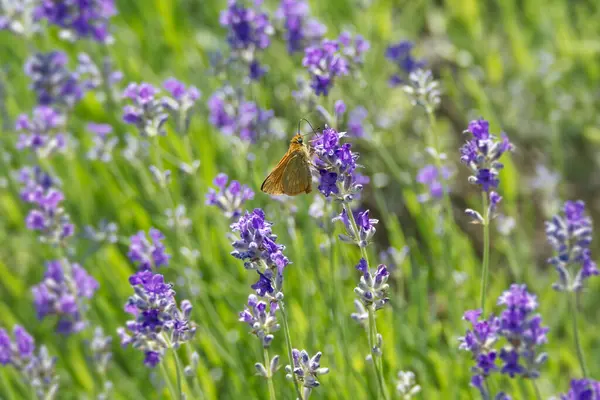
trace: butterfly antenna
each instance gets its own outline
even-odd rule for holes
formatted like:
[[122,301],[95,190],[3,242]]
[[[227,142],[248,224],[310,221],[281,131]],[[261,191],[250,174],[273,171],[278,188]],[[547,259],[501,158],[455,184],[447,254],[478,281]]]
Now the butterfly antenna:
[[[307,123],[308,123],[312,130],[313,131],[312,134],[316,134],[317,133],[316,131],[308,120],[304,118],[301,118],[298,123],[298,132],[300,132],[300,130],[301,122],[304,121]],[[302,135],[304,137],[311,134],[312,133],[310,133]]]

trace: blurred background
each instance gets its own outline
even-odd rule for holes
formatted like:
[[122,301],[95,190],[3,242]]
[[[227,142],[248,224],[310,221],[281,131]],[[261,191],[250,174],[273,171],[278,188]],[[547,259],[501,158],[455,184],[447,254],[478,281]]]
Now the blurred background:
[[[111,45],[90,40],[65,41],[55,25],[34,36],[0,30],[0,114],[2,118],[0,149],[0,324],[7,329],[20,323],[57,358],[60,399],[94,398],[100,389],[86,359],[90,343],[84,335],[58,336],[53,318],[37,320],[30,288],[43,278],[45,262],[57,257],[56,248],[40,244],[36,234],[26,229],[24,222],[30,207],[19,198],[18,170],[32,161],[28,154],[17,151],[16,116],[31,112],[37,101],[24,67],[34,52],[65,51],[72,71],[82,62],[76,57],[84,51],[101,70],[122,71],[122,79],[90,91],[68,111],[68,150],[39,162],[59,180],[66,209],[77,229],[68,255],[83,266],[101,285],[90,303],[89,321],[114,337],[107,377],[114,387],[107,398],[168,398],[160,373],[143,366],[141,352],[120,346],[115,331],[129,319],[122,308],[133,291],[127,279],[136,269],[127,256],[130,236],[154,226],[163,232],[171,263],[160,271],[174,284],[178,299],[190,298],[198,331],[190,347],[201,357],[195,374],[205,399],[267,398],[266,382],[255,374],[254,363],[262,359],[261,345],[237,319],[256,278],[231,256],[230,217],[204,201],[217,173],[224,173],[257,193],[242,208],[263,207],[291,263],[285,278],[292,344],[311,353],[323,351],[322,365],[331,368],[311,397],[319,399],[376,399],[377,387],[371,366],[364,360],[370,349],[363,329],[350,318],[358,276],[354,268],[360,257],[358,249],[337,240],[343,224],[330,225],[330,218],[342,210],[337,204],[324,204],[319,192],[276,200],[259,191],[262,181],[284,153],[301,117],[317,128],[329,124],[346,131],[368,181],[357,205],[379,220],[374,244],[368,247],[372,264],[386,263],[391,271],[390,306],[378,313],[378,328],[384,339],[383,368],[390,393],[394,394],[397,371],[413,371],[426,399],[478,399],[479,393],[469,386],[471,355],[458,350],[458,339],[468,327],[461,318],[464,311],[478,307],[483,236],[480,226],[471,224],[463,209],[481,209],[479,189],[468,182],[469,169],[460,163],[460,147],[467,138],[463,132],[471,119],[486,118],[494,134],[506,133],[515,146],[500,175],[501,215],[492,223],[488,309],[495,312],[495,299],[514,282],[526,284],[538,297],[540,313],[548,327],[547,360],[538,382],[543,399],[567,391],[570,379],[579,373],[566,297],[551,288],[558,276],[546,260],[553,255],[544,232],[544,222],[559,212],[565,200],[583,199],[593,219],[598,220],[600,120],[600,3],[592,1],[540,0],[478,1],[474,0],[420,1],[351,0],[309,1],[309,14],[326,27],[325,38],[337,39],[343,31],[361,35],[371,44],[351,76],[339,77],[327,96],[302,95],[309,78],[300,52],[289,54],[282,22],[277,17],[279,2],[266,0],[262,6],[274,26],[269,46],[260,52],[261,65],[268,70],[258,81],[248,81],[246,70],[229,65],[228,29],[219,22],[226,1],[169,0],[115,1],[118,14],[110,19]],[[151,139],[123,121],[122,92],[130,82],[147,82],[159,88],[169,76],[198,88],[202,95],[191,109],[188,130],[170,120],[165,125],[165,134]],[[228,134],[211,117],[210,99],[219,90],[273,112],[265,128],[250,141]],[[385,54],[388,47],[405,40],[414,43],[410,57],[432,71],[442,93],[433,126],[423,108],[414,105],[402,86],[410,83],[407,72]],[[580,300],[580,334],[590,376],[600,374],[598,282],[591,278]],[[418,181],[419,170],[433,162],[427,149],[426,131],[431,128],[438,139],[437,147],[445,156],[453,219],[442,221],[443,203],[428,195],[430,187]],[[88,123],[111,124],[116,141],[108,161],[88,156],[95,145]],[[30,395],[14,370],[0,367],[0,399],[20,399]],[[498,376],[493,384],[520,399],[535,398],[529,383]],[[292,387],[280,370],[274,378],[279,399],[294,399]],[[271,348],[286,365],[284,333],[278,332]],[[169,184],[162,186],[149,166],[171,171]],[[115,237],[89,234],[111,221]],[[342,117],[332,117],[336,100],[343,100],[348,111]],[[173,220],[178,205],[182,205],[189,223]],[[453,252],[446,254],[442,238],[448,236]],[[390,85],[392,76],[401,74],[402,84]],[[168,370],[175,376],[174,363],[167,357]],[[190,352],[180,352],[185,363],[189,363]]]

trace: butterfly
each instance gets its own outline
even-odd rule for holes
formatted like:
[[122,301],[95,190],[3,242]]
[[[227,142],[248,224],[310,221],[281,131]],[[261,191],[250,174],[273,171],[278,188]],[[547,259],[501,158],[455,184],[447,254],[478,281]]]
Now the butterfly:
[[284,195],[294,196],[304,192],[308,194],[312,191],[312,180],[310,155],[310,151],[304,142],[303,137],[299,132],[292,139],[289,147],[286,153],[264,181],[261,186],[261,191],[273,195]]

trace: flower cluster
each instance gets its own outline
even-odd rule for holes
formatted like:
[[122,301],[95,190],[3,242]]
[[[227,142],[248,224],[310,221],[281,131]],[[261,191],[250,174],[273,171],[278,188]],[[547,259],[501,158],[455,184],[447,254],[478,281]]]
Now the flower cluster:
[[268,14],[259,9],[261,1],[255,1],[255,8],[245,8],[240,0],[229,0],[227,9],[222,11],[220,17],[220,25],[228,28],[228,34],[227,39],[234,57],[248,65],[250,78],[257,81],[266,71],[260,64],[257,59],[257,53],[267,48],[271,43],[270,37],[274,31],[269,19]]
[[295,379],[303,385],[303,394],[302,398],[308,399],[313,389],[321,385],[317,379],[319,375],[324,375],[329,373],[329,368],[321,367],[320,362],[322,353],[318,352],[311,358],[305,350],[292,349],[293,366],[287,365],[286,368],[286,378],[290,380],[294,379],[293,375],[295,375]]
[[12,365],[21,375],[27,385],[31,387],[39,399],[53,399],[58,389],[58,376],[55,372],[55,368],[56,358],[50,356],[45,346],[41,346],[37,353],[33,337],[21,326],[15,325],[13,329],[14,342],[5,329],[0,328],[0,366]]
[[26,218],[26,225],[28,229],[41,232],[40,239],[44,242],[52,244],[58,244],[74,234],[74,226],[71,222],[69,216],[65,211],[61,204],[64,199],[63,193],[54,187],[52,178],[38,167],[32,168],[23,168],[20,172],[19,177],[22,187],[20,194],[23,201],[36,207],[31,210]]
[[83,91],[77,79],[77,75],[68,69],[67,65],[68,61],[67,55],[64,52],[56,51],[45,53],[37,53],[30,57],[26,63],[25,68],[25,72],[31,80],[31,87],[36,94],[39,105],[52,105],[63,106],[69,108],[73,107],[83,96]]
[[54,260],[47,263],[44,278],[41,283],[32,287],[35,308],[39,319],[54,315],[58,316],[57,332],[64,334],[72,334],[80,331],[87,325],[84,316],[86,306],[85,299],[91,299],[99,286],[98,282],[77,264],[71,264],[66,260]]
[[18,35],[22,35],[29,37],[40,29],[39,22],[34,16],[39,0],[22,0],[20,1],[4,1],[0,2],[0,31],[6,30]]
[[411,371],[399,371],[398,376],[398,381],[396,387],[396,389],[402,400],[409,400],[416,396],[421,390],[421,386],[416,383],[415,374]]
[[111,39],[109,31],[109,19],[118,13],[113,0],[96,0],[80,1],[76,0],[50,1],[43,0],[38,8],[36,14],[38,18],[45,19],[51,24],[58,26],[62,29],[62,36],[70,39],[85,38],[91,38],[96,41],[104,43]]
[[251,329],[251,333],[257,336],[261,341],[264,348],[268,348],[270,345],[274,337],[272,333],[277,331],[281,328],[277,321],[276,314],[278,309],[278,305],[276,301],[270,301],[268,305],[265,301],[259,301],[256,295],[250,294],[248,297],[248,301],[243,312],[239,312],[239,321],[247,323]]
[[148,83],[130,83],[123,93],[123,97],[129,99],[132,103],[125,106],[123,110],[123,121],[128,124],[135,125],[141,134],[147,136],[152,137],[165,134],[164,125],[168,119],[168,114],[165,109],[164,103],[164,99],[156,98],[160,90]]
[[171,256],[166,252],[166,248],[162,241],[163,241],[165,237],[158,229],[150,228],[148,235],[147,237],[145,231],[140,231],[136,234],[132,236],[131,235],[128,256],[132,263],[136,264],[140,271],[152,270],[167,265]]
[[444,183],[448,181],[452,174],[450,168],[443,166],[440,172],[437,167],[431,164],[428,164],[421,168],[417,174],[416,181],[421,184],[427,187],[427,192],[419,195],[419,202],[425,202],[431,200],[440,200],[444,195],[444,190],[449,190],[448,187],[444,187]]
[[341,214],[334,218],[334,221],[341,220],[346,228],[346,234],[340,234],[339,239],[346,243],[353,243],[363,248],[368,246],[376,232],[375,226],[379,221],[376,219],[369,218],[369,210],[363,211],[352,211],[353,215],[349,216],[344,207]]
[[362,185],[357,182],[355,172],[357,165],[358,154],[351,151],[351,144],[347,143],[342,144],[340,140],[344,135],[344,133],[340,133],[331,128],[327,127],[312,142],[312,146],[316,157],[315,164],[319,172],[320,179],[318,188],[325,197],[333,196],[336,200],[347,202],[352,201],[357,194],[362,190]]
[[309,3],[305,0],[282,0],[279,8],[276,13],[276,18],[283,21],[285,31],[284,35],[287,45],[287,49],[290,54],[304,50],[305,47],[321,40],[327,30],[326,26],[322,24],[315,19],[309,17]]
[[327,96],[334,83],[335,78],[349,74],[349,62],[340,51],[340,45],[339,41],[331,40],[323,40],[320,44],[307,47],[305,53],[303,60],[303,66],[306,67],[311,77],[311,86],[316,95],[322,95]]
[[344,56],[354,64],[359,65],[364,64],[364,56],[366,52],[370,49],[370,43],[362,36],[358,34],[353,37],[349,32],[345,31],[339,35],[338,41],[341,45]]
[[206,204],[209,205],[218,207],[224,214],[228,218],[234,221],[241,215],[241,209],[245,202],[254,198],[254,192],[246,185],[241,185],[238,181],[233,180],[228,184],[228,176],[223,173],[219,173],[215,178],[213,182],[218,189],[218,191],[211,188],[206,196]]
[[573,379],[570,383],[570,388],[568,393],[560,395],[560,400],[600,400],[600,382],[589,379]]
[[86,156],[90,160],[97,160],[106,163],[110,162],[112,159],[112,153],[114,148],[118,143],[118,137],[109,135],[112,133],[113,129],[111,125],[106,124],[88,123],[87,128],[93,135],[93,146],[88,151]]
[[[566,201],[563,210],[564,216],[557,215],[550,221],[546,222],[546,234],[549,242],[556,252],[555,256],[549,259],[549,263],[554,265],[559,275],[559,281],[553,285],[557,291],[582,291],[585,280],[600,273],[594,261],[592,260],[590,246],[592,242],[592,220],[585,213],[585,203],[581,201]],[[574,271],[569,271],[569,266],[579,265],[580,269],[573,278]]]
[[[465,336],[460,339],[460,348],[471,352],[477,364],[472,368],[473,374],[472,385],[482,392],[483,396],[488,395],[484,381],[490,373],[498,370],[497,359],[502,361],[500,372],[511,377],[518,376],[533,379],[539,377],[539,369],[545,362],[547,358],[546,354],[538,352],[539,345],[546,344],[548,328],[543,326],[541,316],[532,313],[537,309],[538,304],[535,296],[527,292],[525,285],[513,284],[510,289],[504,292],[498,299],[498,305],[506,306],[499,317],[491,316],[487,319],[481,319],[481,310],[466,311],[463,318],[472,324],[472,330],[468,330]],[[502,347],[499,352],[497,345],[501,338],[505,339]]]
[[185,84],[174,78],[168,78],[163,84],[164,89],[172,96],[164,98],[164,104],[171,112],[175,113],[179,122],[178,126],[181,132],[186,132],[189,127],[190,119],[191,115],[190,111],[202,94],[200,92],[195,86],[190,86],[186,88]]
[[250,101],[246,101],[241,93],[234,90],[230,87],[225,87],[214,93],[208,101],[209,115],[209,121],[214,126],[223,134],[227,136],[236,136],[246,142],[257,142],[259,138],[268,133],[270,122],[273,117],[273,111],[261,109],[256,103]]
[[234,257],[244,261],[244,265],[246,269],[256,269],[259,275],[259,280],[251,287],[257,291],[259,296],[264,297],[267,293],[272,294],[276,289],[280,292],[283,282],[283,270],[289,264],[289,260],[283,253],[285,246],[276,243],[277,236],[273,234],[271,228],[272,224],[266,220],[263,210],[257,208],[251,213],[247,212],[239,218],[239,220],[231,225],[233,232],[239,232],[240,239],[233,242],[234,251],[231,253]]
[[149,367],[154,367],[162,360],[166,349],[171,348],[177,349],[183,343],[192,339],[196,331],[196,326],[190,319],[192,304],[187,300],[182,301],[180,307],[177,307],[174,291],[171,284],[165,283],[162,275],[153,273],[147,270],[136,273],[128,279],[134,290],[135,294],[129,298],[124,310],[135,318],[126,322],[125,328],[121,327],[117,331],[123,347],[129,345],[144,352],[145,357],[144,364]]
[[378,310],[384,307],[389,301],[388,295],[389,285],[387,282],[389,275],[387,267],[381,263],[373,275],[369,270],[367,262],[363,257],[355,268],[362,273],[359,284],[354,290],[360,301],[365,307],[373,307],[374,310]]
[[368,116],[368,110],[360,105],[349,112],[347,126],[347,131],[349,136],[360,138],[364,137],[366,133],[365,130],[365,121]]
[[414,47],[413,43],[409,41],[401,41],[387,47],[385,57],[399,68],[399,73],[393,75],[389,80],[390,86],[397,86],[405,82],[405,80],[412,72],[425,66],[425,61],[415,59],[411,53]]
[[18,117],[16,124],[16,131],[21,132],[16,146],[18,150],[22,150],[26,149],[35,153],[37,157],[44,158],[56,152],[65,150],[66,144],[66,137],[62,130],[65,124],[65,120],[64,116],[51,107],[45,106],[39,106],[33,109],[32,115],[22,114]]
[[469,178],[470,182],[481,186],[482,190],[487,192],[498,187],[499,183],[498,174],[504,165],[498,161],[504,153],[512,150],[513,146],[510,142],[506,134],[503,133],[501,140],[497,140],[489,131],[489,122],[485,120],[474,120],[469,123],[468,129],[464,133],[470,133],[474,137],[461,147],[461,162],[465,164],[473,171],[474,175]]

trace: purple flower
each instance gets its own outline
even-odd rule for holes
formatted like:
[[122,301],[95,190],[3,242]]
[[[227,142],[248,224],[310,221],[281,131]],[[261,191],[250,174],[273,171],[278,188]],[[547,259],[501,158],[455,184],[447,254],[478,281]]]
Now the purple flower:
[[26,219],[26,225],[28,229],[40,232],[40,240],[47,243],[54,244],[62,243],[67,238],[74,234],[74,227],[70,220],[70,218],[61,205],[64,198],[63,193],[52,187],[53,181],[47,174],[43,173],[39,167],[33,168],[25,168],[21,170],[19,178],[22,184],[21,197],[24,202],[31,204],[37,208],[31,209]]
[[158,229],[150,228],[148,235],[147,237],[145,231],[139,231],[136,235],[131,236],[128,256],[132,263],[136,264],[139,270],[150,270],[168,265],[169,260],[171,256],[166,251],[165,245],[163,244],[164,236]]
[[347,202],[353,200],[357,194],[361,191],[363,186],[357,181],[357,177],[354,173],[357,167],[356,161],[358,158],[358,154],[351,151],[351,144],[347,143],[342,144],[340,140],[343,135],[331,128],[327,127],[311,141],[312,146],[314,150],[315,158],[315,163],[320,175],[319,189],[325,197],[330,197]]
[[320,364],[322,353],[318,352],[311,358],[305,350],[292,349],[292,359],[293,365],[287,365],[286,370],[287,374],[294,374],[296,379],[304,388],[303,397],[308,398],[312,390],[320,385],[317,379],[319,375],[323,375],[329,373],[329,368],[322,368]]
[[402,41],[388,46],[385,54],[386,58],[393,63],[399,68],[399,73],[392,76],[389,81],[391,86],[397,86],[404,82],[407,76],[414,71],[425,66],[426,62],[422,61],[416,60],[411,53],[414,47],[413,43],[409,41]]
[[36,94],[38,104],[44,106],[56,105],[57,106],[71,108],[83,97],[83,90],[78,81],[76,74],[70,71],[67,66],[68,60],[66,53],[57,51],[53,51],[48,53],[36,53],[28,59],[25,65],[25,72],[31,80],[31,87]]
[[[436,166],[429,164],[419,170],[417,174],[416,181],[421,184],[427,186],[428,192],[423,194],[419,195],[419,201],[425,202],[431,199],[434,200],[438,200],[442,198],[444,194],[444,186],[448,181],[452,174],[450,168],[443,166],[440,175],[440,172]],[[450,189],[446,187],[446,191]]]
[[274,338],[273,333],[279,330],[280,326],[277,322],[276,313],[279,307],[276,301],[271,301],[267,303],[263,301],[259,301],[256,295],[252,294],[248,296],[248,301],[243,312],[239,312],[239,321],[247,323],[251,329],[251,333],[257,336],[262,342],[264,348],[268,348]]
[[[504,292],[498,299],[498,305],[506,306],[499,317],[491,316],[487,319],[482,319],[480,310],[467,311],[463,318],[471,323],[472,329],[467,331],[464,337],[460,338],[460,348],[471,352],[476,363],[472,370],[475,375],[484,379],[493,371],[498,369],[495,363],[498,358],[502,361],[501,373],[508,374],[511,378],[520,375],[532,379],[539,377],[539,370],[547,358],[546,353],[540,353],[538,347],[547,342],[546,335],[548,328],[542,326],[541,316],[532,313],[537,309],[536,297],[526,291],[526,286],[513,284],[510,289]],[[498,351],[498,344],[503,345]]]
[[589,379],[573,379],[570,383],[570,388],[568,393],[560,395],[561,400],[600,400],[600,382]]
[[274,113],[270,110],[261,110],[256,103],[247,101],[242,97],[241,93],[237,93],[231,87],[226,87],[215,92],[208,101],[209,115],[209,119],[210,123],[226,136],[236,136],[244,141],[255,143],[263,136],[269,133],[269,126]]
[[342,53],[350,60],[355,64],[359,65],[364,63],[364,55],[370,48],[370,43],[362,36],[358,34],[353,38],[349,32],[345,31],[339,35],[338,40],[342,47]]
[[284,38],[287,44],[287,49],[290,54],[304,50],[307,45],[311,45],[321,40],[326,32],[327,28],[316,20],[309,17],[309,6],[307,0],[282,0],[279,8],[276,13],[276,19],[283,20],[284,28]]
[[334,111],[337,117],[340,118],[341,118],[346,111],[346,106],[343,100],[337,100],[335,103],[334,107]]
[[[546,233],[547,239],[555,251],[555,255],[548,260],[556,269],[559,275],[559,281],[553,285],[557,291],[581,291],[588,278],[599,274],[596,264],[592,259],[590,247],[592,240],[592,222],[585,212],[585,203],[581,201],[566,201],[563,210],[564,216],[558,215],[554,216],[552,220],[546,222]],[[580,268],[576,273],[572,268],[578,264]]]
[[246,201],[254,199],[254,192],[246,185],[241,185],[238,181],[232,180],[227,186],[228,180],[227,174],[221,173],[215,177],[213,184],[219,189],[217,190],[210,188],[206,198],[206,204],[208,205],[215,206],[222,210],[225,216],[233,221],[234,221],[241,215],[241,211]]
[[192,308],[191,303],[186,300],[182,301],[180,307],[177,307],[174,291],[171,284],[165,283],[164,277],[149,270],[142,270],[130,277],[130,283],[134,289],[135,294],[129,298],[125,307],[125,311],[132,315],[133,319],[126,322],[125,327],[121,327],[117,331],[123,346],[131,346],[144,352],[145,356],[144,364],[151,368],[155,367],[162,359],[169,344],[173,348],[177,348],[182,344],[192,339],[196,331],[196,326],[190,319]]
[[346,228],[346,234],[340,234],[339,239],[344,242],[357,244],[360,247],[366,247],[371,242],[376,230],[375,226],[378,222],[378,220],[369,218],[369,210],[363,211],[353,211],[353,215],[356,226],[356,228],[352,222],[352,220],[346,212],[345,207],[341,214],[334,219],[334,221],[341,220]]
[[99,286],[98,282],[77,264],[71,264],[67,261],[54,260],[47,263],[47,268],[44,278],[41,283],[32,287],[35,308],[39,319],[54,315],[58,316],[57,332],[64,334],[71,334],[81,331],[86,325],[84,314],[86,307],[84,299],[91,299]]
[[15,325],[13,329],[13,334],[14,340],[12,340],[5,329],[0,328],[0,366],[5,366],[9,365],[19,372],[27,385],[31,387],[36,394],[38,398],[51,398],[58,388],[58,377],[55,372],[55,365],[56,361],[55,357],[50,357],[45,346],[41,346],[37,352],[33,337],[20,325]]
[[257,80],[264,74],[265,70],[259,66],[257,58],[257,53],[267,48],[270,44],[270,36],[273,32],[273,28],[269,20],[268,14],[259,9],[260,2],[256,2],[256,7],[252,8],[245,8],[241,1],[237,0],[229,0],[227,9],[222,11],[219,20],[221,26],[227,27],[228,31],[227,39],[235,59],[245,62],[249,67],[249,74],[251,79]]
[[349,74],[349,64],[345,57],[340,53],[340,45],[338,41],[327,40],[323,40],[321,44],[308,47],[305,50],[305,55],[303,59],[303,66],[307,68],[312,80],[311,86],[316,95],[322,95],[327,96],[334,83],[335,78]]
[[347,123],[348,134],[353,137],[365,137],[365,126],[364,128],[365,120],[368,115],[367,109],[359,105],[349,113],[348,124]]
[[29,150],[36,153],[36,155],[42,158],[64,150],[66,146],[66,136],[62,131],[65,125],[65,120],[64,116],[51,107],[45,106],[39,106],[34,108],[30,117],[26,114],[21,114],[18,118],[16,124],[16,131],[21,132],[16,146],[18,150]]
[[374,273],[370,272],[366,260],[361,258],[356,268],[361,274],[360,280],[358,286],[353,290],[364,307],[374,307],[374,310],[378,310],[384,307],[389,301],[388,293],[389,289],[389,285],[387,282],[389,276],[389,272],[386,266],[382,264],[378,266],[378,267]]
[[118,138],[110,135],[113,129],[111,125],[105,124],[89,123],[87,126],[88,131],[92,132],[93,136],[93,147],[89,149],[86,156],[90,160],[97,160],[106,163],[110,162],[112,159],[112,151],[118,142]]
[[122,97],[131,101],[131,104],[126,105],[123,109],[123,121],[128,124],[136,126],[142,135],[152,137],[165,134],[164,125],[168,119],[168,115],[165,110],[164,99],[158,99],[159,90],[150,84],[146,83],[130,83],[123,93]]
[[497,140],[489,131],[489,123],[485,120],[475,120],[470,122],[467,132],[474,136],[461,147],[461,162],[467,165],[475,175],[468,178],[470,182],[480,185],[483,191],[488,192],[498,187],[499,183],[498,175],[500,170],[503,168],[503,164],[498,161],[505,152],[512,151],[513,147],[504,133],[501,140]]
[[37,17],[45,19],[51,24],[59,26],[63,31],[72,37],[77,38],[91,38],[96,41],[104,43],[110,41],[111,37],[109,31],[109,19],[118,13],[113,0],[89,0],[85,1],[71,0],[64,0],[59,2],[52,0],[41,0],[41,4],[38,8],[36,12]]
[[256,269],[259,273],[259,281],[252,286],[262,297],[267,293],[271,293],[276,289],[281,291],[282,281],[282,274],[285,267],[290,263],[283,253],[285,246],[276,243],[277,236],[273,234],[271,228],[272,224],[265,220],[264,210],[256,209],[251,213],[247,212],[239,218],[239,220],[231,225],[232,232],[238,232],[240,238],[232,243],[234,250],[231,254],[236,258],[245,261],[244,265],[246,269]]

